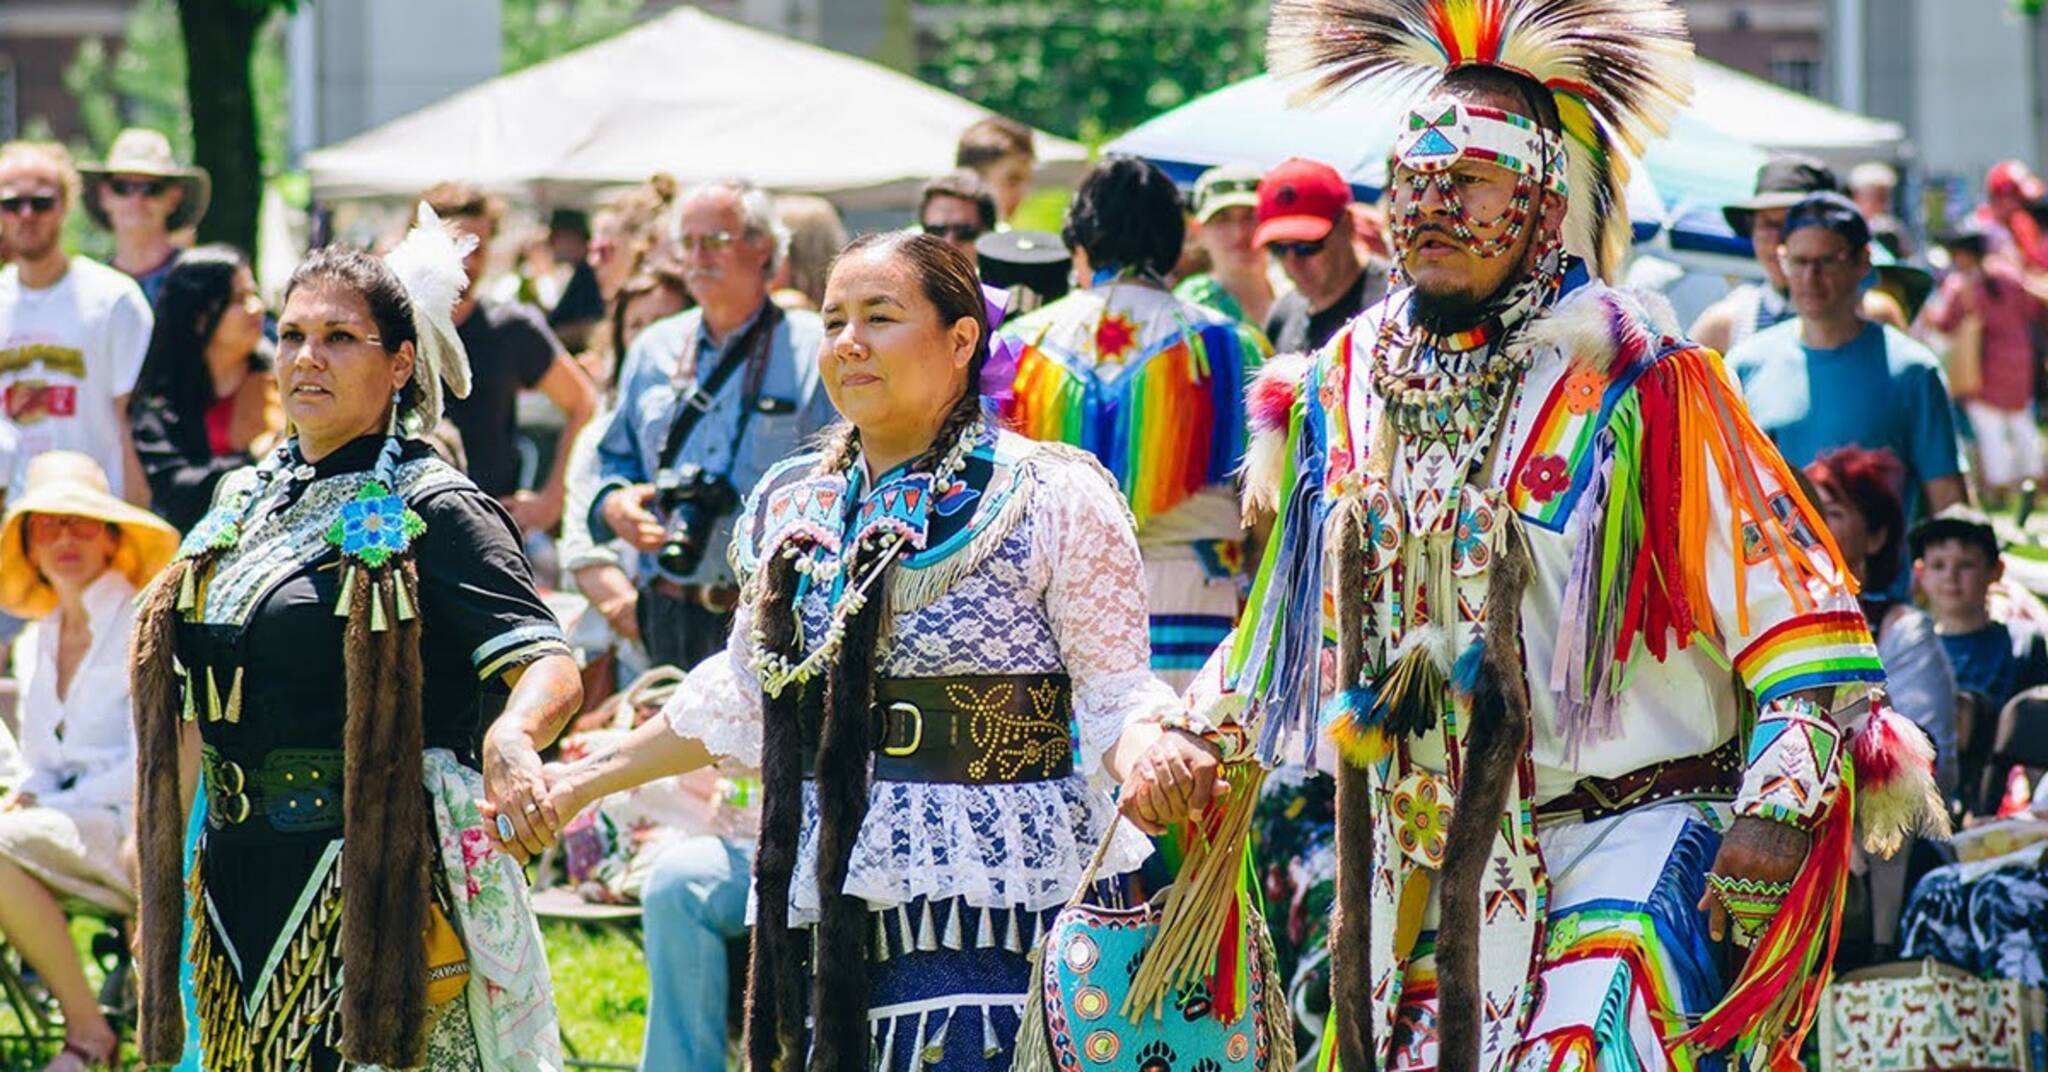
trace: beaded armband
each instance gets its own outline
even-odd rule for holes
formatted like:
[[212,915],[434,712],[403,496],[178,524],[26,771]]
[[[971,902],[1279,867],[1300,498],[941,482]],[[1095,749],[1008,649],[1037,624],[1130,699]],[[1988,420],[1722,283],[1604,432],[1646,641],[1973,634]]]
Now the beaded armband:
[[1823,708],[1808,700],[1786,697],[1771,702],[1759,715],[1747,748],[1746,770],[1734,806],[1735,815],[1770,819],[1808,831],[1826,814],[1840,782],[1842,735]]
[[1184,702],[1177,707],[1160,711],[1158,722],[1162,729],[1182,731],[1196,736],[1216,746],[1224,763],[1235,762],[1248,758],[1252,751],[1252,740],[1243,727],[1234,722],[1227,721],[1219,725],[1211,721],[1205,712],[1196,710],[1193,704]]

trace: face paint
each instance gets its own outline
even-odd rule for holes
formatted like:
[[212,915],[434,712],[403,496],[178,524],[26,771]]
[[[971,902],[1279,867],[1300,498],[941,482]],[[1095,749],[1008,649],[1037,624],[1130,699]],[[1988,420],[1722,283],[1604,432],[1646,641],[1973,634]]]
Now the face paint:
[[[1562,199],[1568,195],[1562,139],[1523,116],[1499,109],[1469,104],[1452,96],[1436,96],[1408,113],[1396,142],[1389,173],[1395,183],[1406,182],[1409,201],[1392,225],[1397,252],[1405,252],[1413,239],[1427,192],[1432,186],[1445,201],[1453,235],[1477,256],[1488,260],[1511,252],[1518,244],[1530,221],[1538,188],[1547,188]],[[1472,220],[1460,196],[1452,168],[1466,160],[1502,167],[1518,175],[1511,201],[1500,215],[1490,220]],[[1475,228],[1502,226],[1501,232],[1489,240],[1478,239]]]

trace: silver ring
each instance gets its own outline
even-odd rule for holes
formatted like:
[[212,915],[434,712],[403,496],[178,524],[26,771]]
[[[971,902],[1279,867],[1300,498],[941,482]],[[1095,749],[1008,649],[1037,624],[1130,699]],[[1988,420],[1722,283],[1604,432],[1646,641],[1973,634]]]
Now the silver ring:
[[501,813],[496,818],[496,828],[501,840],[509,842],[516,836],[516,830],[508,816]]
[[539,806],[533,802],[528,802],[523,809],[526,814],[537,814],[540,810]]

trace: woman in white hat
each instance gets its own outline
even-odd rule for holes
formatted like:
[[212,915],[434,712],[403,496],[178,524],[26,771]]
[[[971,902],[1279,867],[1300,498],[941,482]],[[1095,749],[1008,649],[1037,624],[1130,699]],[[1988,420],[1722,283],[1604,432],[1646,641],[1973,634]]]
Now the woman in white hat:
[[67,1040],[48,1070],[82,1069],[104,1064],[115,1054],[117,1039],[88,984],[67,927],[64,904],[84,903],[101,912],[126,915],[136,907],[132,885],[118,853],[135,809],[135,750],[129,681],[129,653],[135,594],[170,560],[178,544],[177,532],[157,517],[110,495],[106,475],[90,457],[67,451],[49,451],[29,464],[25,491],[0,522],[0,610],[33,620],[15,644],[14,664],[21,688],[21,751],[27,775],[0,802],[0,934],[45,981],[63,1009]]
[[111,264],[136,280],[153,306],[164,280],[182,253],[172,235],[196,225],[206,212],[210,198],[210,177],[204,169],[177,165],[168,138],[154,130],[129,127],[116,137],[103,163],[79,168],[85,186],[82,204],[93,221],[114,234],[116,246]]

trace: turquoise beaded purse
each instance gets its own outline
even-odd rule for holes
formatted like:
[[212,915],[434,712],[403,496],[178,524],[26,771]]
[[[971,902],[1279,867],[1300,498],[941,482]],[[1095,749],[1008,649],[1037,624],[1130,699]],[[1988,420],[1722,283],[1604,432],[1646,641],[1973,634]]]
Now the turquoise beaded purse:
[[1166,890],[1137,907],[1112,907],[1091,903],[1096,874],[1115,830],[1113,822],[1070,903],[1060,911],[1032,955],[1031,985],[1011,1069],[1017,1072],[1289,1072],[1294,1067],[1293,1031],[1264,919],[1251,910],[1244,921],[1246,983],[1240,1008],[1220,1010],[1208,986],[1199,980],[1168,995],[1157,1009],[1124,1010],[1146,950],[1159,933]]

